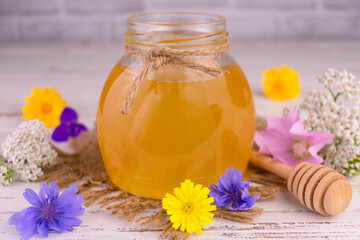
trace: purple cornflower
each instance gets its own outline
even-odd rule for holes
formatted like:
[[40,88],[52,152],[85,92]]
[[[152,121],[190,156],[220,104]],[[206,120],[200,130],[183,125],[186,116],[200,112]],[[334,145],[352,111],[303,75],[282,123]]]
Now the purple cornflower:
[[242,181],[242,172],[231,167],[225,171],[225,175],[221,176],[218,181],[218,185],[212,184],[209,189],[210,189],[209,195],[214,198],[214,204],[218,207],[227,207],[231,210],[241,210],[250,209],[254,205],[256,200],[261,196],[259,195],[250,197],[249,194],[248,187],[250,187],[250,183],[247,181]]
[[48,186],[45,182],[41,182],[42,187],[41,188],[38,195],[31,189],[27,188],[23,195],[25,198],[32,206],[12,215],[9,220],[9,225],[16,225],[16,228],[25,240],[29,239],[37,232],[44,237],[48,237],[48,231],[53,230],[59,233],[66,231],[64,230],[72,231],[74,226],[79,226],[83,222],[75,217],[83,215],[84,211],[82,205],[84,201],[82,194],[77,195],[78,189],[76,185],[74,185],[68,188],[59,196],[59,188],[55,182],[51,182]]
[[55,141],[59,142],[66,141],[71,137],[76,138],[81,132],[86,130],[87,129],[83,124],[77,123],[78,117],[78,116],[75,110],[69,107],[66,107],[63,111],[60,117],[60,124],[54,131],[52,135],[52,139]]

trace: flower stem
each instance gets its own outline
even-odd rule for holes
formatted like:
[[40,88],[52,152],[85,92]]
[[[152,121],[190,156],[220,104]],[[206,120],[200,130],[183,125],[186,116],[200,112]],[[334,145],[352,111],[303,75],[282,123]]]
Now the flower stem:
[[341,146],[342,141],[343,143],[343,138],[341,138],[337,136],[336,135],[335,143],[335,147],[337,151],[340,144]]
[[335,95],[331,89],[329,88],[331,87],[326,87],[326,89],[328,89],[334,100],[335,103],[337,101],[339,96],[343,94],[342,92],[339,92]]
[[359,142],[358,144],[357,138],[358,137],[354,136],[354,145],[358,147],[360,144]]

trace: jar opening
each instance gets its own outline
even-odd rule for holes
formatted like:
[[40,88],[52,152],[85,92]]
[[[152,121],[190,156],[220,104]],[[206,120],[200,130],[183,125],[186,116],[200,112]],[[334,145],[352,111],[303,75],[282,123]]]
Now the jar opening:
[[216,24],[221,24],[221,23],[225,24],[225,18],[219,15],[203,13],[198,13],[176,12],[172,12],[166,13],[155,13],[139,14],[131,16],[128,20],[129,23],[145,24],[152,25],[173,25],[177,26],[182,25],[195,25]]
[[126,34],[126,39],[127,43],[133,44],[146,47],[165,46],[172,48],[184,48],[209,47],[211,45],[222,44],[227,41],[226,22],[225,18],[214,14],[200,13],[172,12],[164,13],[152,13],[133,15],[128,20],[128,30]]

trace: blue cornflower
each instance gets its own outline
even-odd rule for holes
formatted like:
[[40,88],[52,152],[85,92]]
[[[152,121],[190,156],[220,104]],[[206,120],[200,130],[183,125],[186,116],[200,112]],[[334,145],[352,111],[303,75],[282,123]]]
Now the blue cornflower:
[[246,181],[242,181],[242,172],[231,167],[225,171],[225,175],[221,176],[218,181],[218,185],[212,184],[209,189],[210,189],[209,195],[214,198],[214,204],[219,207],[227,207],[231,210],[241,210],[250,209],[254,205],[256,200],[261,196],[259,195],[250,197],[248,189],[250,186],[250,182]]
[[51,182],[48,186],[45,182],[41,182],[42,187],[41,188],[38,195],[32,190],[28,188],[25,191],[23,195],[28,202],[33,206],[27,208],[20,212],[14,214],[10,217],[9,222],[10,225],[16,225],[16,228],[25,240],[30,239],[36,232],[47,238],[49,230],[53,230],[59,233],[66,231],[64,230],[72,231],[74,226],[79,226],[83,222],[75,217],[83,215],[84,211],[82,205],[84,201],[82,194],[77,195],[78,189],[75,184],[67,189],[59,196],[59,188],[55,182]]
[[59,142],[66,141],[70,138],[68,137],[76,138],[81,132],[86,130],[87,129],[83,124],[77,123],[78,117],[78,116],[75,110],[69,107],[66,107],[63,111],[60,117],[60,124],[54,131],[52,135],[52,140]]

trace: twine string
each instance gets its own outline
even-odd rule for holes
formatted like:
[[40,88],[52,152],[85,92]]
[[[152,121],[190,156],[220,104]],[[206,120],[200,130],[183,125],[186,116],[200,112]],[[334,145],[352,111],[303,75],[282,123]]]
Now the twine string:
[[148,51],[141,50],[129,44],[125,43],[124,47],[126,52],[133,55],[140,56],[144,63],[144,67],[136,77],[130,87],[129,92],[125,100],[122,105],[121,110],[122,114],[128,114],[130,111],[138,91],[138,90],[146,78],[146,77],[151,71],[156,70],[164,66],[169,65],[176,65],[185,67],[206,73],[214,77],[219,77],[222,73],[221,67],[212,67],[206,66],[202,64],[196,63],[184,57],[191,56],[203,56],[219,54],[224,53],[229,49],[230,43],[226,42],[225,44],[219,45],[213,48],[209,49],[174,50],[168,47],[156,47],[152,48]]

